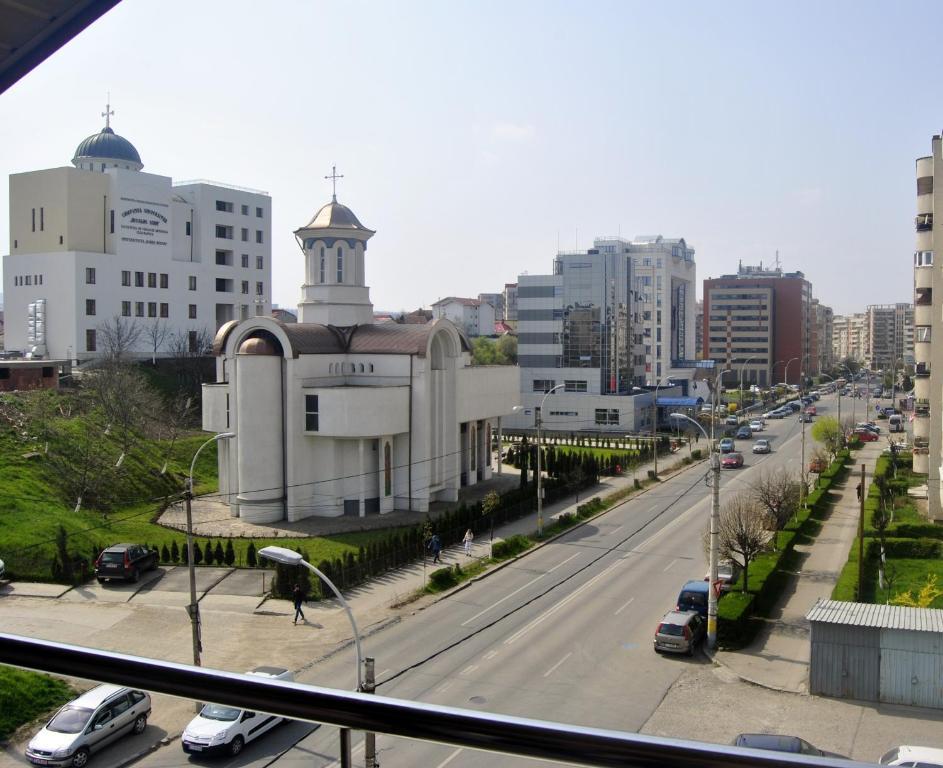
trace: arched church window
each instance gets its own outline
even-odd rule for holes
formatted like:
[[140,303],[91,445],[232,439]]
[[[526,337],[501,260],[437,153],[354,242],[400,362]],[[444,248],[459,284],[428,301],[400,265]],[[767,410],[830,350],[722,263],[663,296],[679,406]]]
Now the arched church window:
[[369,366],[369,372],[372,373],[374,372],[374,364],[370,363]]
[[341,246],[337,246],[336,257],[336,283],[343,283],[343,254]]
[[325,263],[326,259],[324,246],[321,246],[320,251],[319,283],[323,284],[325,281]]
[[364,373],[365,369],[364,365],[365,364],[361,363],[359,365],[359,371],[360,373]]

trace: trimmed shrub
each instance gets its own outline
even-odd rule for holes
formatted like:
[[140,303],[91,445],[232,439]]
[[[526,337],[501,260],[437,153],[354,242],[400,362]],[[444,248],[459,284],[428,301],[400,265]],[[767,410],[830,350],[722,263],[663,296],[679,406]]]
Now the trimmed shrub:
[[451,566],[435,570],[431,573],[429,579],[429,585],[437,591],[447,589],[457,584],[456,575]]
[[495,560],[501,560],[513,557],[528,549],[532,546],[531,540],[520,533],[502,541],[495,542],[492,549],[492,558]]

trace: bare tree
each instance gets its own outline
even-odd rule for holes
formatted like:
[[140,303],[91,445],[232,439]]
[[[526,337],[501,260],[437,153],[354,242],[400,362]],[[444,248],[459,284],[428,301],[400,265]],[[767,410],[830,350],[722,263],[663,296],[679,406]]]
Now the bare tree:
[[152,323],[145,326],[144,331],[144,336],[148,343],[152,357],[152,364],[156,364],[157,353],[163,345],[170,332],[169,326],[165,320],[158,318]]
[[770,535],[765,526],[766,511],[759,507],[748,492],[742,492],[728,499],[720,512],[718,524],[718,546],[721,557],[732,560],[739,564],[743,570],[743,592],[748,591],[748,574],[749,564],[766,549]]
[[145,425],[153,414],[159,412],[161,405],[159,400],[143,375],[133,364],[117,361],[110,361],[91,371],[86,376],[84,386],[96,406],[104,416],[108,428],[113,432],[121,447],[122,453],[127,453],[144,430]]
[[764,510],[777,530],[781,529],[798,509],[800,484],[784,467],[772,472],[764,473],[750,485],[749,491],[755,503]]
[[141,329],[134,320],[128,320],[115,314],[111,319],[97,326],[97,341],[105,359],[110,360],[119,360],[129,358],[141,335]]

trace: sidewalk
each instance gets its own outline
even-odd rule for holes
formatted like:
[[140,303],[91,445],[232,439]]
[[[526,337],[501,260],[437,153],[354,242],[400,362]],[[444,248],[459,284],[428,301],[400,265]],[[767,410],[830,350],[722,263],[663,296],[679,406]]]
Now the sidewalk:
[[859,481],[861,463],[866,465],[866,482],[870,483],[876,461],[885,446],[884,440],[865,444],[853,454],[852,470],[842,482],[833,486],[832,494],[840,495],[813,543],[796,545],[795,550],[800,556],[800,566],[764,627],[749,647],[738,651],[719,651],[714,654],[714,660],[744,680],[771,689],[806,694],[810,653],[809,626],[804,616],[819,598],[828,599],[843,567],[857,532],[860,506],[855,489]]

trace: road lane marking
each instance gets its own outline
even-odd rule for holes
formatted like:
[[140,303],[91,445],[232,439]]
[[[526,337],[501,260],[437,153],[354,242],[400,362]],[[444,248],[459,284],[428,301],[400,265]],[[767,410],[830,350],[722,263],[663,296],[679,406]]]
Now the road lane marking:
[[465,621],[460,626],[467,626],[486,613],[517,594],[531,586],[548,574],[554,571],[580,555],[582,553],[575,553],[557,565],[551,568],[545,573],[538,576],[512,592],[496,601],[496,602],[483,609]]
[[608,532],[607,533],[606,535],[611,535],[616,533],[621,530],[624,526],[625,525],[620,525]]
[[634,601],[634,598],[635,597],[631,598],[619,608],[615,611],[614,615],[618,615],[627,607]]
[[452,681],[447,681],[437,689],[437,692],[440,693],[445,692],[452,685]]
[[484,660],[489,660],[495,657],[498,653],[499,652],[495,650],[491,650],[484,656]]
[[550,676],[554,672],[564,663],[567,661],[572,654],[572,652],[569,652],[548,670],[544,673],[543,677],[546,678]]
[[667,572],[670,568],[672,568],[678,561],[677,557],[670,562],[668,564],[663,570],[663,572]]
[[543,613],[520,630],[505,640],[504,645],[510,645],[522,637],[577,597],[584,591],[595,585],[596,582],[607,576],[609,572],[620,566],[624,562],[621,558],[589,581]]
[[458,675],[463,676],[467,674],[470,674],[476,670],[477,670],[479,665],[473,664],[467,667],[460,672]]
[[443,768],[447,765],[463,751],[463,748],[458,748],[442,762],[435,768]]

